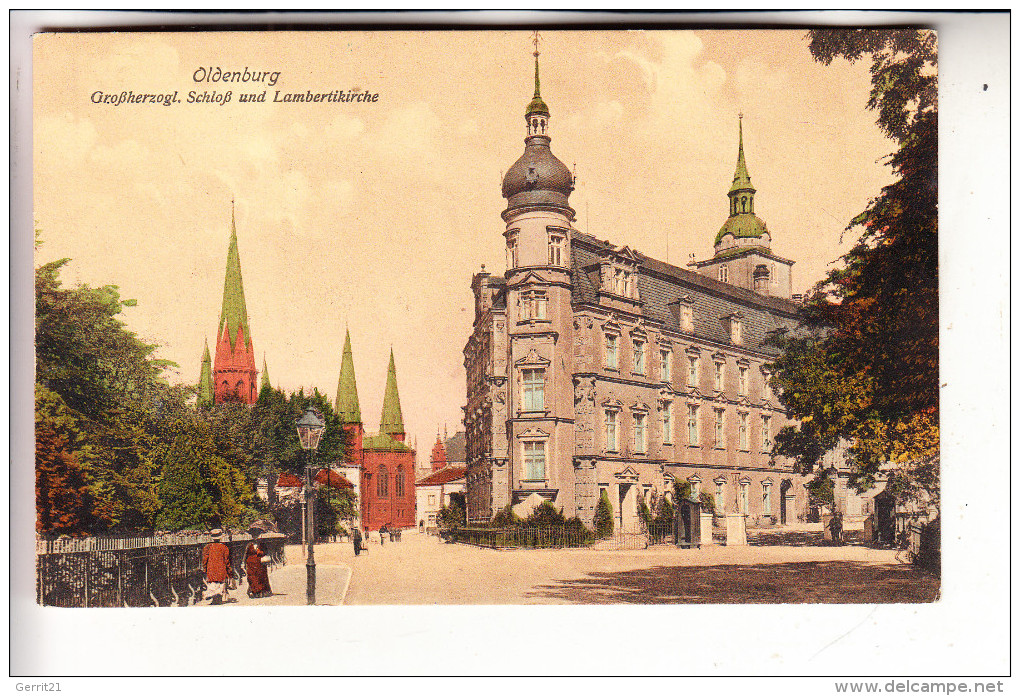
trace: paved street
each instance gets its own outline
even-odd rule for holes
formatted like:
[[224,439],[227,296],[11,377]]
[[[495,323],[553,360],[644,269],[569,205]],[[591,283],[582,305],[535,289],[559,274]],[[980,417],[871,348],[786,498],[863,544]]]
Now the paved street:
[[[351,543],[316,546],[320,579],[329,567],[348,566],[353,570],[345,604],[587,604],[612,603],[785,603],[821,602],[848,603],[926,602],[937,599],[940,580],[897,561],[893,551],[851,545],[839,547],[809,545],[791,546],[767,544],[743,547],[713,547],[690,551],[667,547],[627,551],[595,551],[582,549],[498,551],[442,542],[436,538],[406,532],[401,543],[371,543],[368,553],[355,558]],[[299,547],[288,547],[289,565],[271,574],[274,590],[288,592],[286,604],[304,603],[304,568]],[[291,594],[301,601],[291,602]]]

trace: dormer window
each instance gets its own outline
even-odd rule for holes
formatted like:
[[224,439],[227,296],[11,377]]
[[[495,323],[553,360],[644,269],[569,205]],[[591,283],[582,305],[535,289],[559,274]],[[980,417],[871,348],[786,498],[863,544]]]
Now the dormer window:
[[724,264],[718,267],[718,280],[722,282],[728,282],[728,266]]
[[684,296],[678,301],[679,308],[680,330],[687,332],[693,332],[694,328],[693,313],[693,300],[688,296]]
[[729,316],[730,341],[735,344],[742,344],[742,316],[738,313],[734,313]]

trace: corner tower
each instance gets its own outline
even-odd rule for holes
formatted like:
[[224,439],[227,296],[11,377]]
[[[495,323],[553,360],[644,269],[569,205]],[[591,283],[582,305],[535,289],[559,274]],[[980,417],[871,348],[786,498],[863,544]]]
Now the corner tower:
[[743,143],[742,122],[743,114],[739,114],[738,131],[738,155],[733,179],[727,195],[729,199],[729,215],[714,239],[714,256],[709,260],[690,263],[702,274],[765,295],[790,298],[793,261],[776,256],[771,250],[771,235],[765,222],[754,213],[756,190],[753,185],[746,164]]
[[238,248],[234,211],[232,201],[231,222],[231,234],[229,243],[221,314],[217,334],[213,378],[216,403],[233,402],[252,404],[256,402],[258,394],[257,376],[251,332],[246,307]]
[[538,36],[534,33],[534,93],[525,110],[525,151],[504,175],[501,192],[508,205],[501,215],[506,224],[507,268],[505,276],[506,329],[500,320],[493,322],[492,346],[505,346],[503,355],[495,358],[494,369],[507,372],[505,380],[493,373],[492,413],[478,418],[504,421],[492,425],[498,431],[505,422],[506,442],[492,442],[486,479],[491,482],[491,510],[497,510],[510,503],[523,516],[543,499],[572,510],[574,487],[572,461],[574,443],[571,356],[573,337],[571,246],[575,214],[568,201],[574,187],[573,173],[551,152],[551,110],[541,95]]

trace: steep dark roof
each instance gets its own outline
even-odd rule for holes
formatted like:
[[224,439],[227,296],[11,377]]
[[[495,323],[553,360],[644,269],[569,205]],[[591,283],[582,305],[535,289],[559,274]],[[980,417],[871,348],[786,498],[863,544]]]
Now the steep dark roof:
[[[743,318],[743,346],[755,351],[774,352],[762,344],[766,335],[774,330],[796,328],[798,305],[786,299],[766,296],[657,260],[635,251],[639,261],[638,287],[642,305],[640,311],[645,318],[662,323],[673,332],[684,333],[680,326],[676,302],[685,296],[690,296],[694,304],[694,336],[727,345],[731,341],[724,318],[739,311]],[[598,304],[597,277],[584,269],[600,261],[600,250],[615,249],[611,243],[574,231],[572,246],[573,303]]]
[[464,431],[459,431],[452,436],[446,439],[444,444],[448,462],[466,462],[466,435]]
[[466,474],[466,467],[447,467],[443,469],[431,474],[416,482],[415,486],[421,486],[438,485],[464,479]]

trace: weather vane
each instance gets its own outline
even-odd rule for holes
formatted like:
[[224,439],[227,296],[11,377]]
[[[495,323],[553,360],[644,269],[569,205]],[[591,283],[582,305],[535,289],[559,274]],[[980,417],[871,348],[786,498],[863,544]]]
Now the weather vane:
[[535,47],[534,54],[535,57],[538,57],[539,53],[540,36],[539,32],[536,28],[533,33],[532,41]]

